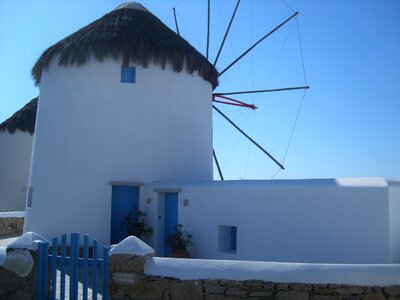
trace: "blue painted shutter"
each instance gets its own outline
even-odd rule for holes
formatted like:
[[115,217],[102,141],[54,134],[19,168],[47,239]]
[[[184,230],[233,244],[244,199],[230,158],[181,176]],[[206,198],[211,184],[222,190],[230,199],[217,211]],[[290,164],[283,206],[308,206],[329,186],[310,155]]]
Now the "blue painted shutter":
[[123,66],[121,66],[121,82],[124,83],[135,83],[136,76],[135,67]]

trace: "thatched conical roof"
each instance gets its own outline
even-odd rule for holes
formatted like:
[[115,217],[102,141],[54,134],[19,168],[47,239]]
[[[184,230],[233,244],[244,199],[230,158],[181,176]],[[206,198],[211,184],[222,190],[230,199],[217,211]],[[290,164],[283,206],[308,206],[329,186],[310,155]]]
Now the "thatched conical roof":
[[37,109],[38,97],[34,98],[22,108],[15,113],[9,118],[0,124],[0,132],[7,131],[12,134],[18,129],[19,130],[24,132],[27,131],[32,135],[35,130],[35,125]]
[[214,89],[218,84],[217,77],[218,73],[212,64],[201,54],[185,40],[166,26],[155,16],[142,6],[136,3],[122,4],[114,10],[48,48],[41,56],[32,69],[32,74],[36,84],[40,83],[42,73],[47,69],[52,58],[58,56],[58,65],[62,66],[77,65],[82,65],[90,59],[101,61],[108,56],[117,59],[122,59],[125,66],[131,61],[144,67],[152,63],[159,65],[164,69],[167,63],[171,64],[175,72],[185,71],[191,74],[197,71],[202,78],[210,83]]

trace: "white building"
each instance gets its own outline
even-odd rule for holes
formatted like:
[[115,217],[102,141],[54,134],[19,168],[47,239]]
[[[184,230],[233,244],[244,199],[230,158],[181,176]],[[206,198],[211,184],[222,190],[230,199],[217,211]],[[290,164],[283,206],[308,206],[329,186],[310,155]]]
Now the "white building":
[[178,222],[193,234],[195,244],[191,251],[194,257],[208,258],[311,262],[358,263],[386,263],[400,262],[400,193],[398,183],[390,183],[383,179],[242,181],[212,182],[212,116],[211,111],[212,91],[217,84],[217,71],[202,55],[139,4],[132,3],[123,5],[47,49],[33,68],[33,76],[41,88],[29,185],[31,192],[27,200],[27,217],[24,231],[35,231],[50,239],[61,234],[76,231],[89,234],[104,244],[119,242],[125,237],[121,226],[125,215],[138,207],[148,214],[148,222],[155,230],[149,242],[160,256],[165,254],[164,240]]
[[141,207],[148,213],[149,221],[156,229],[150,243],[160,256],[164,251],[164,220],[167,213],[164,208],[165,193],[176,193],[178,200],[176,206],[177,222],[184,225],[184,229],[193,234],[195,245],[189,249],[194,257],[221,259],[274,261],[289,262],[342,263],[400,263],[400,183],[386,180],[382,178],[355,178],[351,179],[269,180],[255,180],[200,182],[156,182],[144,187],[144,195]]
[[2,123],[0,125],[0,210],[16,210],[20,211],[25,209],[29,171],[31,159],[32,146],[35,123],[37,104],[37,98],[34,98],[22,108]]
[[[118,8],[46,50],[33,68],[33,75],[40,87],[40,102],[38,111],[30,181],[31,195],[27,201],[26,230],[38,232],[49,238],[65,232],[85,232],[96,237],[104,244],[121,240],[120,228],[123,216],[136,207],[139,200],[138,185],[158,180],[212,180],[212,134],[211,93],[217,82],[217,71],[200,53],[139,4],[130,4]],[[126,198],[134,199],[127,205]],[[141,24],[150,24],[147,28]]]

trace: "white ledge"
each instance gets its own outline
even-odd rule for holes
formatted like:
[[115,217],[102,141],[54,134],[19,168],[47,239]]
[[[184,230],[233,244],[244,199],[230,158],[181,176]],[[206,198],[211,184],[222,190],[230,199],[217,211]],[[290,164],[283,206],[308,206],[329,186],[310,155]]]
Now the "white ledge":
[[367,286],[379,286],[400,285],[400,264],[331,264],[289,263],[246,261],[211,260],[195,259],[178,259],[153,257],[155,258],[148,258],[145,269],[145,275],[173,277],[183,280],[216,279],[241,280],[259,280],[283,283],[329,284],[343,284]]
[[0,212],[0,218],[24,218],[25,216],[25,211],[4,211]]

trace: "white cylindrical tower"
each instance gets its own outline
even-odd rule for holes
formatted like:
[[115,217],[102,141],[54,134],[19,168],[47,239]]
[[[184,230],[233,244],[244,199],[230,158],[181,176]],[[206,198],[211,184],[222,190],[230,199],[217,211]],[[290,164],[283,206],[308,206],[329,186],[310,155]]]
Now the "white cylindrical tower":
[[34,132],[37,106],[37,98],[34,98],[22,108],[2,123],[0,125],[0,210],[16,210],[21,211],[25,209],[25,204],[27,192],[28,180],[31,157],[33,137]]
[[30,180],[31,193],[28,202],[25,231],[35,231],[49,238],[73,231],[91,234],[105,244],[110,241],[112,182],[140,182],[145,184],[156,180],[212,180],[212,129],[211,96],[212,90],[217,84],[217,73],[214,67],[190,45],[139,4],[125,4],[47,49],[33,68],[33,75],[40,87],[40,95]]

